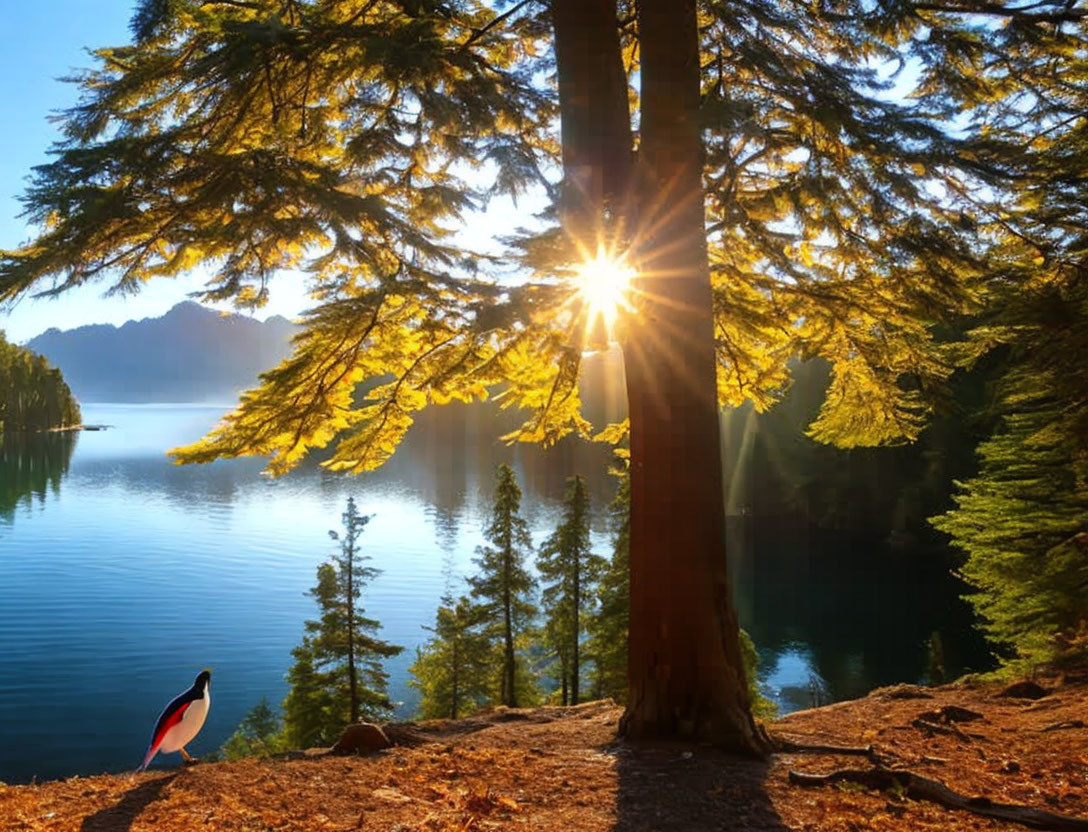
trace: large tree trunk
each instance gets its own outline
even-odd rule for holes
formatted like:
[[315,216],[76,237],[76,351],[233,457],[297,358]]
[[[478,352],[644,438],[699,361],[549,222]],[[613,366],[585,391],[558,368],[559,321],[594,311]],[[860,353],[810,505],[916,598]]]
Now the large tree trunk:
[[640,0],[642,108],[638,179],[637,310],[630,323],[624,349],[630,416],[631,467],[630,614],[627,712],[623,723],[627,737],[693,737],[738,751],[759,753],[763,747],[752,719],[739,646],[738,624],[726,567],[724,503],[717,399],[714,330],[705,232],[698,43],[695,0]]
[[695,0],[642,0],[639,7],[642,93],[641,139],[637,180],[632,170],[631,133],[614,0],[553,0],[565,177],[563,216],[568,235],[594,253],[588,233],[630,237],[640,274],[636,282],[637,310],[627,321],[623,347],[628,389],[631,454],[630,608],[627,711],[622,728],[628,737],[692,737],[740,751],[759,753],[764,749],[752,720],[739,648],[738,625],[725,563],[724,512],[711,297],[705,235],[701,134],[699,124],[699,62]]
[[552,7],[561,119],[561,138],[564,172],[560,210],[567,236],[589,256],[594,256],[598,245],[610,246],[614,237],[623,235],[631,183],[632,140],[626,78],[621,56],[615,0],[553,0]]

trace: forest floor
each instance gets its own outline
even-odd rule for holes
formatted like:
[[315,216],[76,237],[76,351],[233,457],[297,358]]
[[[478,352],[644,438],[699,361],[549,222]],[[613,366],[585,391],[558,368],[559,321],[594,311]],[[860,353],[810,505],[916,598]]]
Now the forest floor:
[[[774,830],[1022,830],[1027,827],[911,798],[907,789],[870,787],[849,783],[801,786],[791,781],[790,771],[825,773],[842,769],[871,769],[877,764],[864,757],[781,752],[762,762],[728,756],[708,747],[616,742],[620,709],[606,701],[569,708],[500,710],[469,719],[392,726],[389,734],[398,746],[367,756],[337,756],[315,751],[264,761],[248,760],[129,775],[83,777],[28,786],[0,786],[0,828],[6,832],[189,832],[196,829],[235,832],[386,830],[393,832],[481,832],[485,830],[595,830],[676,832]],[[1078,818],[1066,829],[1088,828],[1088,675],[1075,680],[1039,680],[1045,689],[1031,698],[1001,696],[1002,685],[879,689],[865,698],[793,714],[768,726],[772,735],[799,743],[874,747],[882,767],[908,770],[964,794]]]

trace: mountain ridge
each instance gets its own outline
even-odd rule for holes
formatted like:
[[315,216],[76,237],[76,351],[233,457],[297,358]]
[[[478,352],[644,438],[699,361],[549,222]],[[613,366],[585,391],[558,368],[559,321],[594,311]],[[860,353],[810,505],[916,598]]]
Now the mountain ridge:
[[26,345],[60,368],[76,396],[83,402],[219,402],[237,397],[240,392],[257,384],[259,373],[274,366],[290,353],[290,340],[299,328],[282,316],[272,316],[265,321],[234,313],[226,315],[189,300],[175,305],[162,316],[128,321],[120,325],[90,324],[64,331],[53,327],[29,340]]

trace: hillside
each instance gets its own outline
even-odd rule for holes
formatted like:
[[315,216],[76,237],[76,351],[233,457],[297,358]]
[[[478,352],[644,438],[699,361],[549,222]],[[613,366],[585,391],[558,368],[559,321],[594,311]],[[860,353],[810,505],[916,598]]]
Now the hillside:
[[77,425],[81,419],[79,406],[61,372],[42,356],[29,349],[8,343],[0,330],[0,434],[33,431],[40,431]]
[[[696,832],[704,830],[807,830],[814,832],[989,830],[1022,831],[1026,826],[911,798],[913,787],[870,788],[852,784],[801,786],[789,772],[826,773],[842,769],[872,769],[874,764],[854,756],[780,752],[768,763],[729,757],[709,748],[661,744],[621,745],[614,740],[620,709],[606,701],[566,709],[500,710],[476,718],[394,726],[389,736],[400,745],[367,757],[344,757],[316,751],[265,761],[207,764],[130,776],[98,776],[30,786],[0,787],[0,814],[8,830],[28,832],[278,831],[419,830],[426,832],[464,832],[501,829]],[[774,735],[795,741],[841,746],[871,744],[889,770],[908,770],[965,794],[986,797],[973,806],[988,811],[997,800],[1065,816],[1061,829],[1088,830],[1088,680],[1082,679],[1023,697],[1004,696],[1000,687],[893,688],[875,692],[866,698],[791,715],[769,726]],[[958,722],[968,711],[977,714],[967,723]]]
[[297,328],[284,318],[275,315],[264,322],[241,315],[223,315],[193,302],[183,302],[161,317],[127,322],[121,326],[93,325],[65,331],[50,329],[29,341],[27,347],[45,356],[53,365],[59,367],[76,397],[85,402],[232,402],[239,392],[255,384],[259,373],[276,365],[289,351],[289,340]]

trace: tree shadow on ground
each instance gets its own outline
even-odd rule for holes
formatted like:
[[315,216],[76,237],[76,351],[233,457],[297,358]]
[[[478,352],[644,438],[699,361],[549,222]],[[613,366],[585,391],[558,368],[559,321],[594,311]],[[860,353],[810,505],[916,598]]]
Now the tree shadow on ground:
[[733,832],[789,832],[770,800],[765,785],[769,770],[768,762],[729,755],[711,748],[657,744],[622,743],[614,747],[618,783],[616,832],[713,832],[718,829]]
[[101,810],[85,819],[80,828],[80,832],[128,832],[135,820],[146,807],[160,798],[165,787],[177,777],[178,771],[163,777],[143,783],[125,793],[117,805]]

